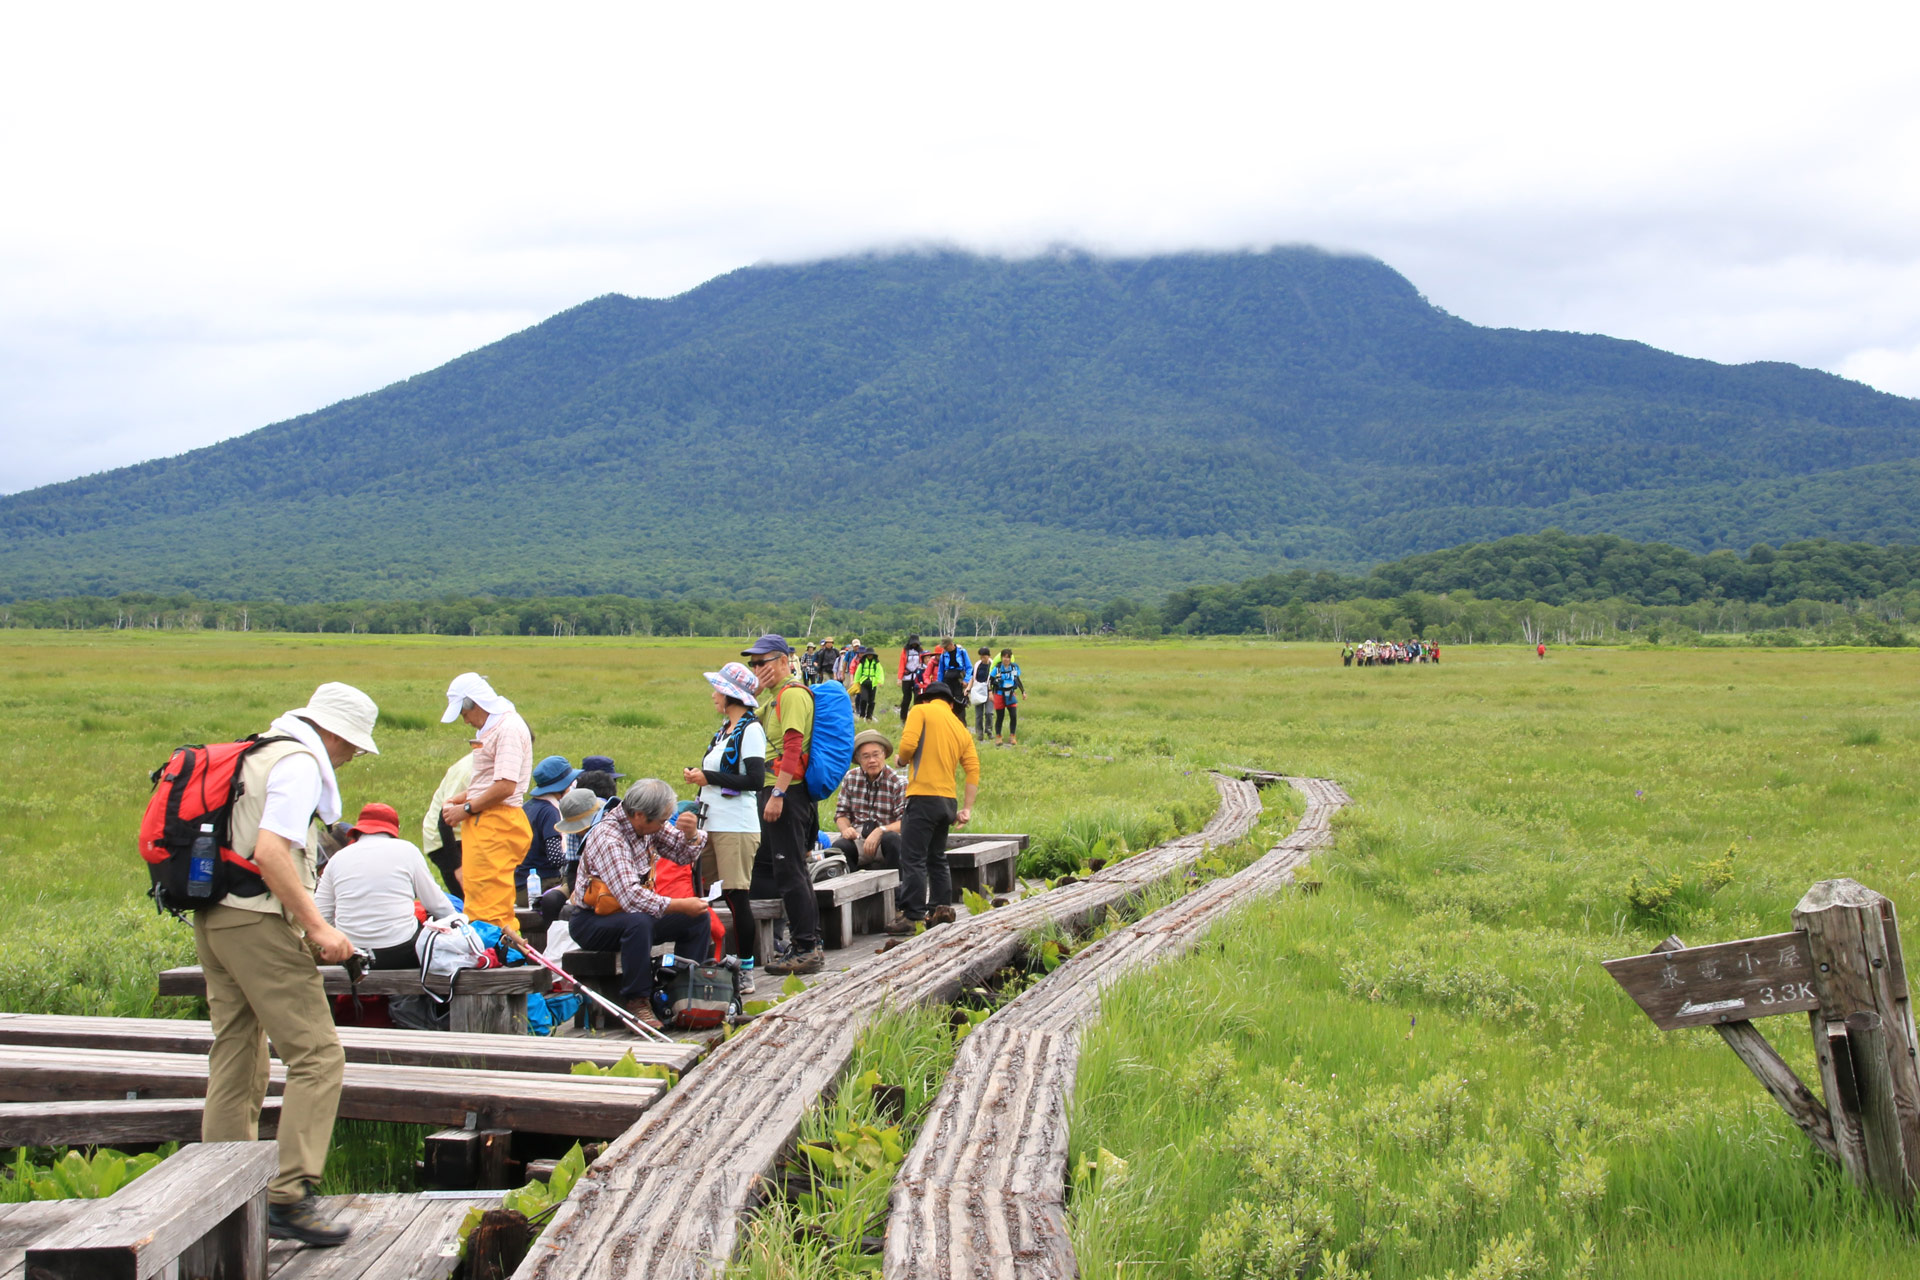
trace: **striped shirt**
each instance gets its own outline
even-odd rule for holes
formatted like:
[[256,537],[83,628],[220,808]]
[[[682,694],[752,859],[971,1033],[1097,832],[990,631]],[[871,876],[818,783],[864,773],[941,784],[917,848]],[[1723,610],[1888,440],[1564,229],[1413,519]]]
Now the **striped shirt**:
[[500,804],[519,808],[523,804],[533,765],[531,732],[525,721],[515,711],[496,717],[491,729],[483,730],[480,744],[473,752],[473,774],[468,791],[469,795],[479,794],[501,779],[513,780],[516,788]]

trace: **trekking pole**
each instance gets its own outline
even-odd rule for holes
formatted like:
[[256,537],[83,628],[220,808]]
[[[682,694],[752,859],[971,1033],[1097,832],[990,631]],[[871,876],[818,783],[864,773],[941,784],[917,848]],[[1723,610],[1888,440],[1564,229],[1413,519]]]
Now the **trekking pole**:
[[579,982],[558,965],[533,948],[512,930],[502,929],[501,936],[509,945],[553,974],[573,984],[576,990],[598,1005],[628,1029],[644,1039],[648,1038],[667,1043],[678,1043],[662,1031],[649,1026],[618,1004]]

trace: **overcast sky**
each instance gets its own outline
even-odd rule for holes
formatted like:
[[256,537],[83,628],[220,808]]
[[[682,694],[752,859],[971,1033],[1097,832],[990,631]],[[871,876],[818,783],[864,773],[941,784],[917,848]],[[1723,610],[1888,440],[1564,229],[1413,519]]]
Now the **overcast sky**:
[[0,26],[0,493],[195,447],[383,386],[605,292],[666,297],[737,266],[929,241],[1012,254],[1064,243],[1115,253],[1312,243],[1378,255],[1444,308],[1480,324],[1603,332],[1718,361],[1788,360],[1920,396],[1920,5],[1204,5],[640,5],[441,4],[6,5]]

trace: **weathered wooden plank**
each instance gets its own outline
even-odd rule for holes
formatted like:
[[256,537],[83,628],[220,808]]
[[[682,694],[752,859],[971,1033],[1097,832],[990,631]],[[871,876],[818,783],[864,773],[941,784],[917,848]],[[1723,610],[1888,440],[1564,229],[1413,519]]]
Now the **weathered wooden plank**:
[[1252,785],[1216,776],[1223,803],[1202,832],[1157,847],[1081,882],[917,935],[904,945],[815,984],[749,1025],[710,1054],[652,1113],[610,1147],[582,1178],[518,1271],[514,1280],[591,1280],[614,1276],[685,1277],[710,1274],[731,1256],[742,1216],[808,1110],[845,1069],[859,1030],[882,1008],[939,999],[1003,966],[1029,930],[1046,922],[1082,920],[1191,865],[1209,846],[1237,839],[1252,827],[1261,807]]
[[287,1241],[274,1242],[270,1254],[273,1280],[445,1280],[453,1271],[456,1259],[441,1256],[442,1247],[456,1238],[459,1226],[470,1207],[497,1208],[501,1193],[493,1190],[459,1198],[426,1197],[406,1194],[370,1194],[321,1198],[323,1210],[354,1231],[345,1246],[331,1249],[309,1248]]
[[[339,1113],[344,1118],[460,1126],[475,1111],[490,1127],[608,1139],[622,1132],[662,1094],[664,1083],[657,1080],[472,1071],[347,1063]],[[17,1045],[0,1047],[0,1101],[25,1102],[125,1097],[129,1091],[150,1097],[204,1097],[207,1061],[202,1057]],[[268,1092],[278,1094],[284,1084],[284,1067],[272,1064]]]
[[1116,979],[1188,948],[1221,914],[1258,893],[1275,891],[1328,839],[1330,813],[1349,801],[1343,791],[1325,780],[1289,779],[1308,799],[1307,813],[1288,838],[1244,871],[1206,886],[1078,951],[1052,975],[1001,1009],[968,1036],[892,1188],[883,1268],[888,1277],[1071,1277],[1079,1274],[1067,1232],[1064,1202],[1068,1155],[1067,1109],[1077,1068],[1079,1028],[1096,1014],[1100,989]]
[[1813,987],[1814,970],[1804,932],[1794,931],[1685,949],[1651,953],[1603,961],[1603,966],[1662,1030],[1694,1027],[1811,1010],[1820,1006]]
[[[430,975],[424,987],[443,997],[451,990],[462,995],[490,995],[544,993],[551,989],[552,975],[534,964],[507,968],[461,970],[450,979],[439,975]],[[363,975],[357,989],[360,995],[420,995],[424,989],[418,970],[374,970]],[[161,971],[157,981],[157,994],[164,996],[205,996],[205,976],[200,966],[184,966]],[[328,996],[352,994],[355,989],[344,969],[338,966],[318,967]]]
[[[704,1052],[700,1044],[590,1038],[471,1035],[398,1029],[341,1027],[336,1030],[348,1061],[400,1066],[567,1074],[576,1061],[610,1065],[629,1050],[640,1063],[664,1065],[683,1073]],[[206,1055],[214,1039],[211,1024],[204,1020],[85,1017],[0,1013],[0,1043]]]
[[0,1204],[0,1280],[19,1280],[23,1273],[23,1258],[27,1246],[63,1224],[87,1206],[87,1201],[66,1200]]
[[[118,1099],[0,1104],[0,1147],[106,1145],[197,1141],[202,1130],[203,1100],[198,1098]],[[281,1099],[269,1096],[263,1103],[259,1127],[260,1138],[272,1138],[276,1132]]]
[[[264,1275],[266,1254],[264,1196],[279,1163],[274,1143],[199,1143],[184,1149],[106,1199],[96,1201],[27,1247],[24,1263],[28,1280],[141,1280],[161,1273],[210,1233],[225,1226],[217,1243],[220,1271],[238,1280]],[[230,1226],[231,1214],[257,1201],[259,1214],[244,1217],[237,1231]]]

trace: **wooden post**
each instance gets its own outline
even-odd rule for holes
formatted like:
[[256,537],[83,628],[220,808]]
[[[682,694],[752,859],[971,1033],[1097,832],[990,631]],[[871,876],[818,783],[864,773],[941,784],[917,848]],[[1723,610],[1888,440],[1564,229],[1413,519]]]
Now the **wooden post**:
[[[1813,885],[1792,914],[1797,927],[1806,933],[1820,1008],[1811,1014],[1830,1115],[1843,1158],[1856,1180],[1901,1204],[1912,1203],[1916,1173],[1920,1175],[1920,1062],[1916,1061],[1916,1036],[1893,904],[1883,896],[1849,879],[1832,879]],[[1849,1153],[1856,1133],[1859,1147]]]

